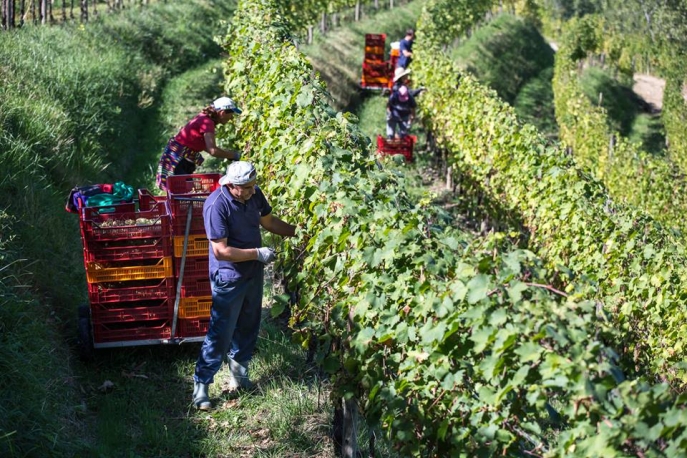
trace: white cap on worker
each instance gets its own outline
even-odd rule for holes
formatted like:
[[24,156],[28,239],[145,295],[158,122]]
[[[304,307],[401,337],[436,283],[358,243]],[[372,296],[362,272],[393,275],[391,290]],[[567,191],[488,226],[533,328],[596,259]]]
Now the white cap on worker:
[[234,161],[227,167],[226,174],[219,179],[219,184],[223,186],[229,184],[239,185],[239,186],[247,184],[255,180],[257,176],[257,172],[252,163],[245,161]]
[[227,97],[221,97],[217,99],[212,103],[213,108],[218,111],[225,111],[229,110],[237,114],[241,114],[242,110],[237,107],[235,103],[231,98]]
[[411,70],[403,68],[404,67],[398,67],[395,69],[393,81],[394,82],[398,81],[401,78],[411,73]]

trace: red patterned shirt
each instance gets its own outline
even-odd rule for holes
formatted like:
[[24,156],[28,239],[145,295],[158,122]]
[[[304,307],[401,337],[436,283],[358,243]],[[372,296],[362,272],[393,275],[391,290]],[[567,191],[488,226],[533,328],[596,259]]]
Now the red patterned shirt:
[[175,137],[175,140],[182,145],[196,152],[205,151],[206,147],[204,136],[205,133],[215,133],[215,123],[208,115],[201,113],[184,126]]

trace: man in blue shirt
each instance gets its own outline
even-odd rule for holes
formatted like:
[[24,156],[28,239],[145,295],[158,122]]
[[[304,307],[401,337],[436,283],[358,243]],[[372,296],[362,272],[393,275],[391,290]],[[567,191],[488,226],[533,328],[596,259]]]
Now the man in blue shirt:
[[263,266],[275,260],[275,251],[268,247],[262,247],[260,226],[276,235],[291,236],[295,235],[295,227],[272,215],[272,209],[260,188],[256,184],[257,173],[251,162],[237,161],[229,165],[225,176],[219,180],[220,187],[208,196],[204,204],[203,213],[206,232],[209,242],[209,271],[212,290],[212,303],[210,324],[197,361],[194,377],[193,402],[198,409],[208,410],[212,407],[207,390],[226,357],[230,371],[230,389],[251,388],[252,384],[248,377],[248,366],[255,348],[260,327],[263,289]]
[[397,63],[397,67],[408,68],[412,60],[412,48],[414,37],[414,29],[408,29],[404,38],[400,41],[399,48],[399,57]]

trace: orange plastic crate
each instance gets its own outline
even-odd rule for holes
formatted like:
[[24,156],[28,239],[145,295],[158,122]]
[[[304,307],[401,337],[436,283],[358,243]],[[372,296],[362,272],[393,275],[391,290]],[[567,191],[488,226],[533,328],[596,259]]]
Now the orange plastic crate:
[[124,263],[120,262],[103,263],[97,262],[86,262],[86,268],[87,280],[89,283],[110,282],[115,282],[135,280],[143,280],[170,277],[173,276],[173,263],[171,257],[165,257],[154,263],[143,265],[131,265],[131,262]]
[[[209,241],[205,234],[196,234],[194,235],[189,235],[186,253],[186,257],[195,256],[209,256]],[[174,248],[174,256],[178,258],[182,258],[184,243],[184,236],[176,236],[173,238]]]
[[389,78],[387,77],[367,77],[363,76],[361,80],[362,84],[365,85],[374,84],[381,85],[385,85],[389,82]]
[[383,46],[365,46],[365,53],[373,54],[378,55],[383,55],[385,50]]
[[210,311],[212,304],[212,296],[206,296],[204,297],[199,297],[181,298],[179,303],[178,316],[180,318],[208,318],[210,315]]

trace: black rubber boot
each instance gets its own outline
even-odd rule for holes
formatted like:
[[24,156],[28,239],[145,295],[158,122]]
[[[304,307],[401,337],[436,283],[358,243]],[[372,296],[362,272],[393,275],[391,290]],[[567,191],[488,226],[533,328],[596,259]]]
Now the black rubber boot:
[[208,391],[209,386],[210,385],[198,382],[194,382],[193,402],[197,409],[202,410],[210,410],[212,406],[209,398]]

